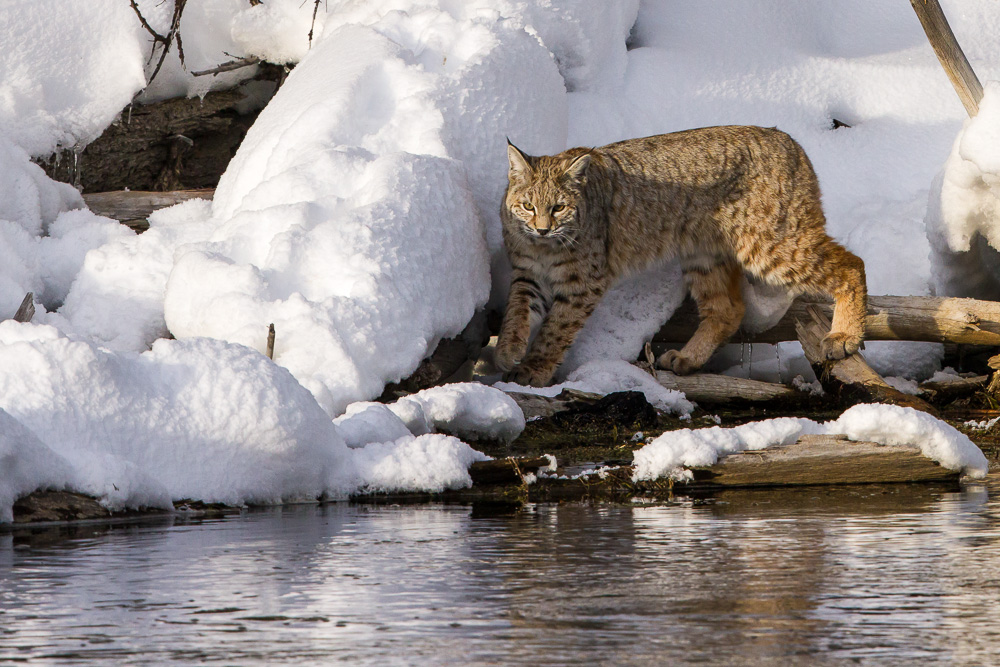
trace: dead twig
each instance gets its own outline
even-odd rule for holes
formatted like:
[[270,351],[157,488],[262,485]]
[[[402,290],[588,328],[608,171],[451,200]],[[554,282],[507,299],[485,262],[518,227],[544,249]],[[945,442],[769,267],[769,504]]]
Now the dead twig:
[[308,34],[308,43],[310,50],[312,44],[314,33],[315,24],[318,12],[318,8],[320,4],[323,0],[314,0],[314,7],[311,25],[310,30]]
[[213,68],[205,70],[191,72],[192,76],[196,77],[210,75],[217,75],[221,73],[232,71],[246,67],[259,64],[261,60],[254,56],[250,56],[242,58],[238,58],[221,64]]

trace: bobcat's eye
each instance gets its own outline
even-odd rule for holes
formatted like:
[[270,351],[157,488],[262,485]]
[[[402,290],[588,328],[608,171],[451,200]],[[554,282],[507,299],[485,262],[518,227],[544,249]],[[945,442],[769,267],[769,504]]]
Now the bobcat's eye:
[[552,207],[552,212],[554,213],[558,213],[562,211],[566,208],[566,206],[562,204],[557,204]]
[[525,202],[521,204],[523,208],[528,211],[534,211],[534,206],[529,202]]

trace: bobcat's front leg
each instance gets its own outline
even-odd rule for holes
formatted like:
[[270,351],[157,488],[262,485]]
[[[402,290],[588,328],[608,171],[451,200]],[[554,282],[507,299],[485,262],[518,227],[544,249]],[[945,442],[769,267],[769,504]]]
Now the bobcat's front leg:
[[547,386],[577,334],[598,303],[604,291],[604,286],[589,289],[582,293],[565,295],[557,293],[553,298],[552,307],[528,353],[518,365],[506,375],[505,379],[522,385],[539,386]]
[[495,364],[498,369],[506,373],[516,366],[526,355],[532,328],[541,321],[548,309],[545,291],[539,283],[524,272],[515,269],[512,279],[510,292],[495,352]]

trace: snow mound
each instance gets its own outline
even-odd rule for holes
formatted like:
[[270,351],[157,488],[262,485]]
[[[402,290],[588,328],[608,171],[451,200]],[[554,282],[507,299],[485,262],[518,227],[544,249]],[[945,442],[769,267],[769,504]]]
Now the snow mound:
[[400,399],[390,409],[401,415],[411,413],[411,404],[418,405],[432,428],[469,440],[496,440],[505,442],[513,440],[523,431],[525,424],[523,413],[515,401],[498,389],[476,383],[458,383],[426,389]]
[[758,450],[792,443],[804,434],[845,434],[852,440],[911,446],[946,468],[960,471],[974,478],[985,477],[989,465],[982,452],[969,438],[941,420],[912,408],[880,404],[867,404],[851,407],[836,420],[821,424],[805,418],[781,418],[761,421],[730,428],[687,429],[666,432],[635,453],[633,479],[637,481],[669,476],[675,479],[690,479],[690,472],[681,467],[713,465],[720,458],[732,453],[747,450]]
[[457,383],[426,389],[402,398],[391,404],[363,402],[351,404],[344,415],[337,417],[334,421],[349,447],[362,447],[369,443],[394,441],[406,435],[418,436],[433,432],[442,432],[468,440],[490,440],[508,442],[516,438],[524,429],[525,421],[522,411],[514,401],[500,390],[477,383]]
[[294,498],[311,498],[348,491],[353,474],[347,448],[326,414],[288,372],[250,349],[216,340],[159,341],[143,355],[116,355],[89,342],[67,339],[51,327],[9,322],[0,323],[0,407],[30,430],[77,472],[71,481],[75,489],[101,498],[109,507],[169,506],[170,499],[190,498],[232,504],[248,502],[271,503]]
[[428,432],[427,430],[416,434],[412,433],[404,422],[386,404],[371,402],[357,402],[348,406],[346,412],[332,421],[349,448],[361,448],[370,443],[379,443],[395,441],[405,436],[418,435]]
[[441,434],[426,434],[417,437],[405,436],[394,442],[368,444],[364,449],[353,450],[355,463],[361,483],[361,490],[371,493],[399,491],[404,492],[420,491],[435,492],[468,487],[473,485],[468,469],[473,462],[487,460],[487,456],[475,450],[455,437]]

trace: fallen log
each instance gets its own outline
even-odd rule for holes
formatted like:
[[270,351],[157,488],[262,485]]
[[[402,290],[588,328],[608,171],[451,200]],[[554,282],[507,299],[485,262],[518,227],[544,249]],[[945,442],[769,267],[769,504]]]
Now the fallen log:
[[177,190],[162,192],[142,190],[124,190],[83,194],[83,199],[90,210],[95,214],[114,219],[140,233],[149,228],[148,218],[154,211],[196,198],[212,200],[215,191],[214,187],[190,190]]
[[901,445],[883,445],[871,442],[848,441],[845,436],[829,435],[803,435],[794,444],[772,447],[762,450],[738,452],[725,457],[711,467],[691,469],[693,481],[674,486],[676,490],[709,486],[736,487],[799,486],[884,483],[943,482],[957,481],[962,473],[944,467],[924,456],[917,448]]
[[865,402],[879,402],[914,408],[937,416],[937,410],[918,397],[903,393],[887,384],[883,378],[869,366],[860,352],[850,355],[844,359],[832,362],[825,359],[821,350],[821,340],[830,330],[831,323],[818,307],[811,305],[807,310],[809,320],[797,322],[798,339],[820,382],[828,393],[850,397]]
[[83,148],[68,149],[39,163],[51,178],[73,184],[85,192],[103,192],[127,189],[159,190],[208,187],[215,186],[266,100],[266,95],[259,98],[246,92],[250,88],[235,88],[229,90],[213,91],[200,98],[175,98],[149,104],[133,104],[122,111],[120,119],[110,126],[96,139]]
[[[906,296],[870,296],[865,327],[866,340],[899,340],[1000,346],[1000,302],[962,298]],[[800,297],[796,300],[778,323],[768,331],[752,334],[739,331],[730,342],[774,343],[798,339],[795,322],[807,317],[806,310],[811,306],[819,308],[828,318],[832,317],[832,304],[819,302]],[[683,343],[690,339],[698,325],[697,310],[692,301],[686,301],[653,338],[653,342]]]
[[786,385],[723,375],[701,373],[685,376],[679,376],[669,371],[657,370],[655,376],[657,382],[666,388],[678,390],[684,393],[689,400],[701,403],[723,404],[739,401],[756,403],[775,401],[801,400],[809,395]]

